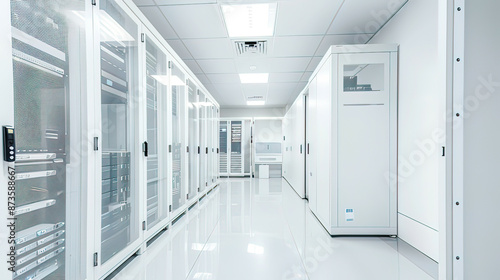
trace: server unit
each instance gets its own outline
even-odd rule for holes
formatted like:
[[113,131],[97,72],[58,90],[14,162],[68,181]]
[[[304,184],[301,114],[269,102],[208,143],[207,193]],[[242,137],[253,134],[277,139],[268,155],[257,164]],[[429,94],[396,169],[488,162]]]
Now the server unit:
[[[250,120],[224,120],[220,122],[219,132],[220,149],[219,160],[220,158],[219,169],[220,176],[241,176],[250,175],[250,134],[247,130],[251,127]],[[216,128],[216,124],[214,122],[211,127]],[[214,109],[213,117],[216,113]]]
[[351,45],[349,46],[332,46],[322,60],[310,79],[307,98],[307,182],[309,205],[311,210],[331,235],[397,235],[397,181],[391,180],[397,173],[397,69],[398,45]]

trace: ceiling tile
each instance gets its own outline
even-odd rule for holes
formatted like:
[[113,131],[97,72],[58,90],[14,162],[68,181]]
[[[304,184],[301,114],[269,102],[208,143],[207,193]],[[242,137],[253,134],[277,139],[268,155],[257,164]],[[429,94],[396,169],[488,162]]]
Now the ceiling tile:
[[142,12],[154,26],[157,30],[163,37],[163,38],[167,40],[172,39],[176,39],[178,38],[174,30],[161,12],[158,7],[154,6],[150,6],[146,7],[141,7],[139,8]]
[[304,73],[300,80],[302,82],[308,82],[313,72],[311,71],[306,71],[308,72],[304,72]]
[[139,6],[150,5],[155,5],[155,2],[152,0],[134,0],[132,1],[136,4],[135,5],[139,7]]
[[219,94],[220,97],[221,98],[217,100],[222,104],[227,105],[244,105],[245,103],[245,99],[242,91],[242,87],[240,83],[237,83],[233,84],[215,84],[214,86]]
[[215,84],[216,83],[240,83],[239,75],[237,74],[206,74],[206,75],[211,82]]
[[243,84],[242,86],[244,95],[247,97],[250,96],[264,96],[264,99],[267,95],[268,93],[268,84]]
[[314,71],[317,67],[322,58],[323,57],[313,57],[310,62],[306,69],[306,71]]
[[346,0],[338,15],[328,31],[328,34],[363,34],[361,33],[371,34],[375,33],[398,11],[400,7],[404,5],[406,1],[380,0],[372,0],[368,1],[364,0]]
[[301,78],[303,74],[303,72],[298,72],[294,73],[270,73],[269,79],[269,83],[283,83],[296,82],[300,81]]
[[[330,46],[335,45],[361,44],[365,44],[366,43],[364,35],[359,34],[357,35],[326,35],[320,45],[316,53],[315,52],[315,56],[324,56]],[[369,38],[373,35],[371,34],[370,33],[368,38]]]
[[199,60],[197,61],[201,68],[205,73],[234,73],[236,72],[236,68],[235,63],[233,59],[221,59],[217,60]]
[[[239,73],[249,73],[253,72],[258,73],[269,73],[270,69],[270,62],[268,58],[236,58],[235,61],[236,66],[238,74]],[[255,65],[256,69],[251,71],[250,67]]]
[[203,38],[226,37],[227,33],[223,23],[222,16],[218,5],[189,5],[167,6],[160,6],[161,10],[164,14],[181,39],[188,38]]
[[204,75],[206,74],[200,73],[198,74],[196,74],[196,76],[200,82],[204,85],[210,84],[211,83],[209,79]]
[[293,82],[295,83],[270,83],[269,86],[269,95],[285,93],[287,94],[291,94],[297,85],[297,82]]
[[167,40],[168,43],[174,50],[181,59],[185,60],[189,59],[193,59],[192,55],[190,54],[188,50],[184,45],[181,40]]
[[320,43],[323,36],[290,36],[288,37],[276,37],[274,40],[274,48],[271,54],[277,57],[300,56],[314,56],[317,48]]
[[183,60],[185,63],[194,74],[196,74],[203,73],[203,72],[195,60]]
[[290,58],[271,58],[270,61],[270,72],[297,72],[304,71],[304,70],[308,64],[311,59],[311,57],[294,57]]
[[315,0],[313,1],[290,1],[280,2],[278,5],[278,10],[276,28],[276,36],[295,35],[324,35],[338,10],[343,0]]
[[234,53],[231,47],[229,39],[187,39],[183,41],[195,59],[208,59],[229,58],[233,57]]

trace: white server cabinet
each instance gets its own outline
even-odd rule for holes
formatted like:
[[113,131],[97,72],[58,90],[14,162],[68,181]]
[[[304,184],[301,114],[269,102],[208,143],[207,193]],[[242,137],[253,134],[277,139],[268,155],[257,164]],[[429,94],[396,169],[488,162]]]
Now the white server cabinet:
[[[87,189],[82,166],[87,164],[86,151],[84,145],[86,115],[84,108],[86,101],[87,60],[89,54],[85,47],[89,41],[90,31],[82,27],[90,14],[89,6],[83,1],[71,1],[54,3],[26,0],[8,2],[2,6],[2,28],[6,45],[2,44],[2,81],[9,80],[9,84],[2,84],[5,89],[2,93],[4,109],[0,117],[2,125],[9,125],[8,131],[15,135],[15,145],[8,151],[11,162],[4,162],[4,169],[9,181],[2,182],[6,194],[9,186],[9,200],[2,200],[2,208],[9,209],[8,218],[15,223],[15,235],[12,254],[9,258],[9,267],[14,267],[15,272],[10,272],[3,265],[0,279],[82,279],[80,261],[85,249],[80,247],[81,233],[80,223],[81,197]],[[7,245],[7,234],[5,225],[0,231],[3,245]],[[71,13],[77,14],[81,17],[67,17]],[[17,206],[12,210],[12,202]],[[11,34],[11,40],[6,39]]]
[[221,176],[243,176],[251,174],[245,171],[245,165],[249,165],[249,158],[247,149],[249,148],[250,137],[246,131],[246,127],[250,125],[250,120],[241,119],[237,120],[224,120],[220,121],[220,133],[219,137],[220,143],[220,152],[219,156],[220,160],[220,164],[219,168]]
[[310,79],[307,101],[307,184],[309,190],[309,203],[311,210],[331,235],[397,235],[397,182],[389,179],[397,174],[397,83],[398,45],[351,45],[349,46],[332,46],[322,60]]
[[197,88],[193,81],[189,79],[187,81],[187,111],[188,115],[187,130],[187,146],[186,150],[188,154],[187,156],[188,162],[188,189],[187,198],[191,205],[191,201],[196,199],[198,193],[199,179],[199,156],[200,152],[199,137],[199,118],[198,99],[199,97]]
[[145,208],[145,218],[144,223],[145,235],[144,239],[148,240],[168,225],[170,197],[169,187],[170,183],[168,166],[170,166],[168,150],[170,131],[170,117],[168,108],[170,104],[168,97],[168,83],[165,81],[168,76],[168,66],[166,50],[161,47],[159,43],[150,32],[145,31],[145,36],[143,52],[145,56],[143,72],[143,78],[145,85],[144,105],[145,109],[141,115],[145,115],[146,141],[143,145],[143,154],[146,159],[145,174],[146,188],[144,208]]
[[[203,105],[199,99],[190,99],[188,94],[204,87],[130,0],[103,0],[92,2],[83,0],[59,1],[48,3],[30,0],[20,0],[1,5],[6,13],[10,13],[12,21],[7,15],[0,23],[12,41],[0,44],[2,51],[2,80],[13,86],[4,93],[6,109],[0,115],[1,124],[14,126],[17,147],[14,163],[3,163],[16,169],[16,211],[10,213],[17,219],[16,256],[16,273],[2,274],[2,279],[103,279],[139,249],[144,249],[147,241],[187,209],[186,196],[188,189],[188,156],[186,147],[191,139],[197,140],[197,111],[190,115],[188,105]],[[205,125],[206,130],[217,136],[218,114],[212,113],[212,126]],[[213,187],[216,158],[206,162],[206,171],[210,172]],[[218,111],[218,103],[205,91],[205,97],[212,111]],[[217,140],[211,140],[214,152]],[[0,235],[6,235],[6,229],[0,229]],[[199,163],[190,166],[197,171]],[[3,182],[9,176],[1,176]]]
[[283,176],[301,198],[306,198],[305,179],[305,155],[306,151],[305,136],[305,96],[306,90],[299,95],[286,114],[283,121],[284,144],[283,153]]
[[199,189],[202,193],[208,185],[208,170],[209,166],[208,157],[208,139],[207,134],[209,130],[207,126],[208,122],[207,119],[207,115],[209,108],[208,104],[208,99],[203,91],[199,91],[200,103],[200,122],[199,131],[201,152],[200,155],[200,172]]

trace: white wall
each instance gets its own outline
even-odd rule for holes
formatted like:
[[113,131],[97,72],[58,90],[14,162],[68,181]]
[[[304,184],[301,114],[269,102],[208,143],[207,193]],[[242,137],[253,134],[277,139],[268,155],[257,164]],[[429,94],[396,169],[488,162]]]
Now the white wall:
[[285,107],[281,108],[221,108],[221,118],[244,118],[265,117],[283,117],[285,114]]
[[498,30],[500,23],[498,12],[500,8],[500,0],[465,0],[465,7],[465,102],[463,118],[464,122],[464,199],[463,203],[464,217],[464,253],[461,260],[464,264],[465,279],[498,279],[498,269],[500,262],[500,242],[498,237],[500,230],[500,89],[500,34]]
[[260,142],[282,142],[283,138],[282,125],[282,119],[255,119],[253,129],[254,141],[255,143]]
[[376,36],[369,43],[400,43],[399,78],[399,121],[398,174],[399,178],[398,193],[398,233],[399,237],[437,261],[439,254],[439,189],[443,183],[440,172],[442,168],[441,148],[444,144],[446,100],[446,82],[446,72],[442,70],[438,22],[438,1],[432,0],[414,0],[408,2]]

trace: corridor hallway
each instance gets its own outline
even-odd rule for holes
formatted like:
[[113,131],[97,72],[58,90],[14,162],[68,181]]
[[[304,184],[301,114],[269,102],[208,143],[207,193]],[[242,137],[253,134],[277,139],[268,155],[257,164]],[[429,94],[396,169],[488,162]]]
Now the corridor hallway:
[[324,280],[328,279],[349,280],[426,280],[437,279],[437,264],[402,241],[388,237],[330,237],[308,208],[306,200],[301,200],[284,179],[231,179],[221,179],[221,184],[197,204],[148,247],[145,253],[136,257],[112,278],[118,280],[156,280],[167,279],[180,280],[184,279],[203,280],[265,280],[298,279]]

